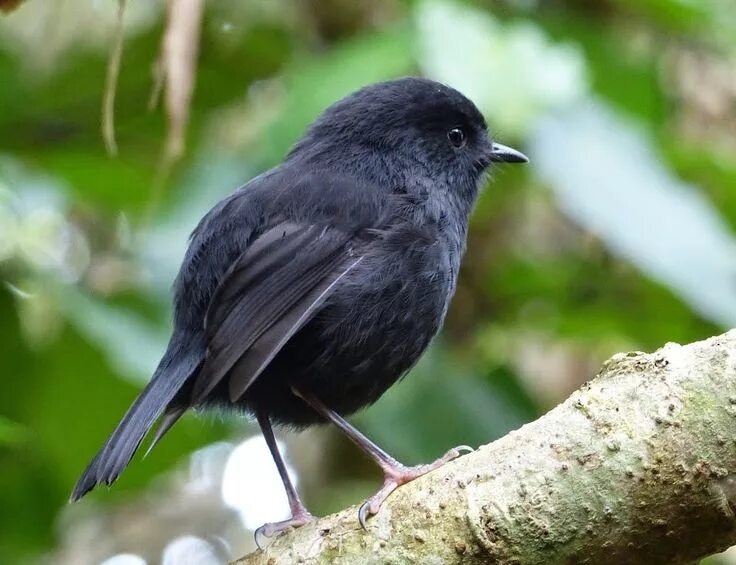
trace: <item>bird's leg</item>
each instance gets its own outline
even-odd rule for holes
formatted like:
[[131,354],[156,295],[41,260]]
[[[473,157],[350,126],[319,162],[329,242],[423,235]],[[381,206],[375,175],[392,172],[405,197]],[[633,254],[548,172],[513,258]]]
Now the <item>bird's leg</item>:
[[286,492],[292,516],[290,519],[278,522],[264,524],[255,531],[255,540],[258,547],[262,549],[261,537],[270,537],[277,533],[292,527],[297,527],[305,524],[315,519],[302,502],[288,474],[285,463],[279,451],[268,415],[258,411],[257,419],[264,437],[277,468]]
[[400,486],[426,474],[438,468],[459,456],[464,452],[474,451],[470,446],[459,446],[448,451],[444,456],[429,464],[413,466],[406,466],[399,462],[363,434],[337,413],[326,406],[318,399],[312,395],[292,389],[293,394],[301,398],[317,412],[337,426],[354,443],[377,463],[384,473],[384,483],[380,490],[366,501],[359,510],[359,522],[365,530],[367,517],[376,514],[389,495]]

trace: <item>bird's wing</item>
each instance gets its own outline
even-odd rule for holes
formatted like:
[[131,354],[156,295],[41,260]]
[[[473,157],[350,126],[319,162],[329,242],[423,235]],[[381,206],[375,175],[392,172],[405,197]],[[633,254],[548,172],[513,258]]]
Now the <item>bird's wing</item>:
[[207,355],[194,383],[192,395],[193,405],[202,402],[237,363],[237,371],[232,371],[229,382],[229,395],[232,402],[240,397],[287,342],[315,313],[340,282],[362,259],[351,247],[352,234],[337,229],[284,221],[260,235],[230,267],[213,295],[205,320]]

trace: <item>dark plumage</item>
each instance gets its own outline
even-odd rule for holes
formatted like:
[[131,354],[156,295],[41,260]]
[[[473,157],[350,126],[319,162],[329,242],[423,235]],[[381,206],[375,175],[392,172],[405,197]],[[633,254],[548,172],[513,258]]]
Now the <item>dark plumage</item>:
[[468,221],[483,173],[491,161],[522,161],[523,155],[490,142],[483,117],[469,100],[449,87],[421,78],[407,78],[365,87],[328,108],[297,143],[282,164],[254,179],[215,206],[197,225],[175,284],[174,331],[168,348],[151,381],[77,483],[71,498],[78,499],[99,483],[111,484],[125,467],[153,422],[163,415],[159,437],[190,407],[236,407],[256,415],[270,434],[270,422],[299,427],[350,414],[377,399],[415,363],[441,325],[454,290],[466,239]]

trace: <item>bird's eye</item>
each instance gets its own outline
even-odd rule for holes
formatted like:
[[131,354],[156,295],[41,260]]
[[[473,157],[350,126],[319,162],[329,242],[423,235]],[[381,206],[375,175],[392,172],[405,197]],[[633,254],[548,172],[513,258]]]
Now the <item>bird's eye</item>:
[[452,145],[456,148],[460,148],[464,146],[466,140],[465,135],[462,129],[458,128],[452,128],[447,134],[448,139]]

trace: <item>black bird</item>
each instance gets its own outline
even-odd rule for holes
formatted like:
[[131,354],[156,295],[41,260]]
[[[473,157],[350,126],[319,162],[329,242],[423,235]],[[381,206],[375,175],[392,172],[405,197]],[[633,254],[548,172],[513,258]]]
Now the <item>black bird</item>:
[[373,402],[413,366],[441,326],[454,291],[466,240],[468,222],[484,173],[492,162],[527,162],[524,154],[491,141],[483,116],[472,102],[454,89],[430,80],[410,77],[365,87],[330,106],[311,126],[281,164],[248,182],[209,211],[195,229],[174,287],[174,329],[169,345],[151,380],[80,478],[70,498],[75,501],[101,483],[111,484],[125,468],[155,420],[161,419],[152,447],[188,408],[226,407],[255,415],[283,480],[292,511],[292,519],[262,526],[256,534],[268,535],[312,520],[290,481],[273,437],[272,424],[300,427],[331,421],[378,463],[385,475],[384,486],[359,509],[360,523],[375,512],[394,489],[460,455],[457,447],[433,463],[410,468],[401,464],[350,425],[344,417]]

